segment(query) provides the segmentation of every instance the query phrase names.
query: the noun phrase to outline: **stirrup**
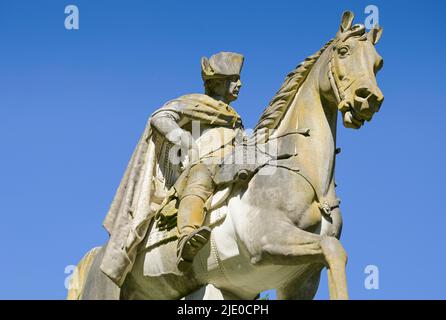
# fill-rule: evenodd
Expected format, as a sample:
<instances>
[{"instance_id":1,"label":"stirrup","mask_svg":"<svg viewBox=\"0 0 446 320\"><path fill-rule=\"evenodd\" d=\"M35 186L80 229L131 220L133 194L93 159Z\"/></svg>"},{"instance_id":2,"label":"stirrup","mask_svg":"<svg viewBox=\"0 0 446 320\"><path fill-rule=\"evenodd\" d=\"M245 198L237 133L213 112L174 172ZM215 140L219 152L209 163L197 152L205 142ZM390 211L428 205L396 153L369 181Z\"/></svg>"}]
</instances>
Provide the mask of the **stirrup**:
<instances>
[{"instance_id":1,"label":"stirrup","mask_svg":"<svg viewBox=\"0 0 446 320\"><path fill-rule=\"evenodd\" d=\"M203 226L187 235L185 235L179 239L178 243L177 256L177 266L180 271L184 273L188 271L192 267L192 263L194 258L198 253L205 245L209 241L211 233L211 229L207 226Z\"/></svg>"}]
</instances>

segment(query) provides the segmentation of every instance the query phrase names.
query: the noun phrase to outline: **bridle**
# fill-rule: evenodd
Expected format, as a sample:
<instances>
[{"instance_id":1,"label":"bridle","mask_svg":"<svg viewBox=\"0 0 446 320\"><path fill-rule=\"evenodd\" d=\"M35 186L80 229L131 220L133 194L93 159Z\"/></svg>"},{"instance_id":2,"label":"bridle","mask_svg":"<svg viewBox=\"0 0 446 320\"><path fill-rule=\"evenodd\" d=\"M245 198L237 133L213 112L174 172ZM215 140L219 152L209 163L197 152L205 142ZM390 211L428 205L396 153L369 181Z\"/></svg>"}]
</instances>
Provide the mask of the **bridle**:
<instances>
[{"instance_id":1,"label":"bridle","mask_svg":"<svg viewBox=\"0 0 446 320\"><path fill-rule=\"evenodd\" d=\"M331 86L336 98L338 104L339 104L345 99L345 95L343 91L341 91L340 86L337 80L338 78L335 71L333 63L334 55L335 50L331 50L328 63L328 76L330 83ZM333 44L333 48L336 48L337 41Z\"/></svg>"},{"instance_id":2,"label":"bridle","mask_svg":"<svg viewBox=\"0 0 446 320\"><path fill-rule=\"evenodd\" d=\"M347 34L344 35L343 33L337 35L337 36L333 42L332 49L330 53L328 64L328 77L333 91L335 95L337 100L338 106L341 110L349 107L345 103L343 107L341 104L345 99L345 91L356 81L357 77L344 87L338 82L338 78L336 74L336 71L334 67L334 56L335 50L339 42L344 42L348 38L355 35L360 35L365 32L365 27L361 25L354 25ZM363 34L360 39L365 38Z\"/></svg>"},{"instance_id":3,"label":"bridle","mask_svg":"<svg viewBox=\"0 0 446 320\"><path fill-rule=\"evenodd\" d=\"M338 82L338 78L334 64L334 56L335 50L331 50L328 62L328 76L331 87L335 95L337 104L341 111L345 111L351 107L344 103L346 96L346 90L351 87L351 85L358 80L356 76L348 85L344 86ZM335 49L337 44L341 40L337 40L333 45L333 49Z\"/></svg>"}]
</instances>

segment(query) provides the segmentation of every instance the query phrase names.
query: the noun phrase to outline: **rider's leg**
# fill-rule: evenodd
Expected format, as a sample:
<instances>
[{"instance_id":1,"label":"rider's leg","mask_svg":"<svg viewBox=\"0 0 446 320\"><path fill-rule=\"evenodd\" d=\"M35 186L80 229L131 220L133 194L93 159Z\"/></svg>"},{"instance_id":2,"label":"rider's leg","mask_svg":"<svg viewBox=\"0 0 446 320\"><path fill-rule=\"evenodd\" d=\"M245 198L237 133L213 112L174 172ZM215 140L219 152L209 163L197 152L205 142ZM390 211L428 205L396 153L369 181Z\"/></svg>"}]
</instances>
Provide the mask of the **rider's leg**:
<instances>
[{"instance_id":1,"label":"rider's leg","mask_svg":"<svg viewBox=\"0 0 446 320\"><path fill-rule=\"evenodd\" d=\"M193 259L198 252L207 242L210 236L210 229L203 226L205 217L204 206L205 202L212 194L214 187L211 173L205 164L199 163L191 168L186 182L186 186L180 196L180 203L178 211L178 220L177 224L180 235L178 243L178 268L184 272L188 270L192 264Z\"/></svg>"},{"instance_id":2,"label":"rider's leg","mask_svg":"<svg viewBox=\"0 0 446 320\"><path fill-rule=\"evenodd\" d=\"M181 199L178 211L179 212L178 217L177 225L181 238L190 234L194 231L198 229L203 225L205 217L204 210L204 201L201 197L194 195L188 195Z\"/></svg>"}]
</instances>

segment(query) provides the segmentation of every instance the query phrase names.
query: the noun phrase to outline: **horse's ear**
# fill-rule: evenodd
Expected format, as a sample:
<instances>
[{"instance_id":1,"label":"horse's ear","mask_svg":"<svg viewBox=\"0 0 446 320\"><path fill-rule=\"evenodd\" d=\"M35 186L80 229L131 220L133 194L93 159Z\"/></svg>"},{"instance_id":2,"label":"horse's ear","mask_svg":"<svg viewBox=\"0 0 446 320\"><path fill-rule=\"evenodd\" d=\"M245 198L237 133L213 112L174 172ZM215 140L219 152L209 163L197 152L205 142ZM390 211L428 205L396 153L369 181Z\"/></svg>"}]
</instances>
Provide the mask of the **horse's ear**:
<instances>
[{"instance_id":1,"label":"horse's ear","mask_svg":"<svg viewBox=\"0 0 446 320\"><path fill-rule=\"evenodd\" d=\"M343 14L340 26L340 32L342 33L351 28L353 23L354 18L354 14L350 11L345 11Z\"/></svg>"},{"instance_id":2,"label":"horse's ear","mask_svg":"<svg viewBox=\"0 0 446 320\"><path fill-rule=\"evenodd\" d=\"M382 35L383 30L381 27L377 26L375 26L368 32L367 36L370 41L375 45L380 39Z\"/></svg>"}]
</instances>

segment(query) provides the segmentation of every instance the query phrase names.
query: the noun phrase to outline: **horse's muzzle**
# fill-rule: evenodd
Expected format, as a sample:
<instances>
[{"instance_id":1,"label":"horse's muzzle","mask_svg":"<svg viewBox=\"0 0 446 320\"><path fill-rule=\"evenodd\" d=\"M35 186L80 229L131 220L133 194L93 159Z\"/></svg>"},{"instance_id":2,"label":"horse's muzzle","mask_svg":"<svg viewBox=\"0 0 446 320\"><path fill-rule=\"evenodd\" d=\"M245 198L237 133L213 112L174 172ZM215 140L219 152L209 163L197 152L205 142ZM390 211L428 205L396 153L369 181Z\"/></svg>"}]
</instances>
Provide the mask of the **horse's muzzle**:
<instances>
[{"instance_id":1,"label":"horse's muzzle","mask_svg":"<svg viewBox=\"0 0 446 320\"><path fill-rule=\"evenodd\" d=\"M353 106L353 113L355 117L359 119L364 120L370 121L375 113L379 111L381 105L384 99L383 95L379 88L374 89L372 92L368 87L360 87L355 90Z\"/></svg>"}]
</instances>

